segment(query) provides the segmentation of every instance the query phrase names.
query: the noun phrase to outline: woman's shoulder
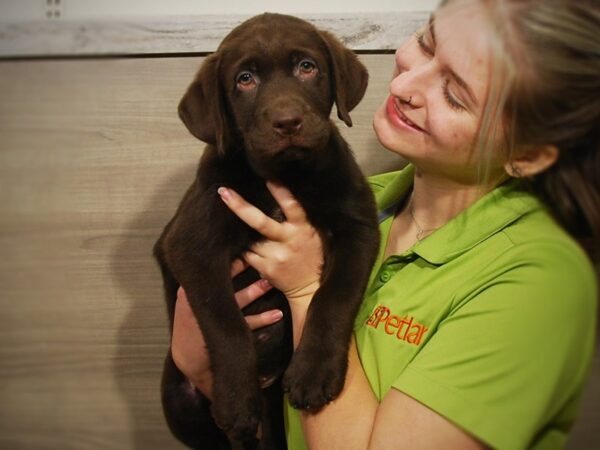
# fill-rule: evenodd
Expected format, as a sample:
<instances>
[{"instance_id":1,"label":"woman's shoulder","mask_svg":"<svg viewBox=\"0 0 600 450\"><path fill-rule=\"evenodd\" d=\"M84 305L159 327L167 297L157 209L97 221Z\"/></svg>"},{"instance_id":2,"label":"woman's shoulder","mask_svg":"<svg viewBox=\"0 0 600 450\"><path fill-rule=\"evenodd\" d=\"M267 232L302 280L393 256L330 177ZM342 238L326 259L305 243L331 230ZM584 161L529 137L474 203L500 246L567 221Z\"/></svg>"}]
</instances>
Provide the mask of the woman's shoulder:
<instances>
[{"instance_id":1,"label":"woman's shoulder","mask_svg":"<svg viewBox=\"0 0 600 450\"><path fill-rule=\"evenodd\" d=\"M503 254L497 255L491 265L498 277L493 283L511 282L520 290L523 298L543 298L547 308L553 308L553 304L565 313L564 308L590 312L595 309L598 295L598 275L596 269L581 246L564 230L556 223L547 211L542 208L530 212L502 230L502 236L508 243ZM563 301L568 298L568 302Z\"/></svg>"},{"instance_id":2,"label":"woman's shoulder","mask_svg":"<svg viewBox=\"0 0 600 450\"><path fill-rule=\"evenodd\" d=\"M595 277L594 268L589 258L583 249L572 236L559 225L543 207L530 212L505 228L502 232L511 244L511 251L515 258L529 260L533 263L541 264L550 271L556 270L576 272Z\"/></svg>"},{"instance_id":3,"label":"woman's shoulder","mask_svg":"<svg viewBox=\"0 0 600 450\"><path fill-rule=\"evenodd\" d=\"M587 254L574 238L556 222L547 208L536 196L523 189L516 183L508 183L495 190L473 215L473 220L481 227L485 227L488 222L498 221L497 233L490 235L498 245L491 247L503 254L497 254L492 257L498 264L503 263L511 267L536 266L543 267L548 276L562 273L562 280L567 275L574 279L584 278L596 281L597 274Z\"/></svg>"}]
</instances>

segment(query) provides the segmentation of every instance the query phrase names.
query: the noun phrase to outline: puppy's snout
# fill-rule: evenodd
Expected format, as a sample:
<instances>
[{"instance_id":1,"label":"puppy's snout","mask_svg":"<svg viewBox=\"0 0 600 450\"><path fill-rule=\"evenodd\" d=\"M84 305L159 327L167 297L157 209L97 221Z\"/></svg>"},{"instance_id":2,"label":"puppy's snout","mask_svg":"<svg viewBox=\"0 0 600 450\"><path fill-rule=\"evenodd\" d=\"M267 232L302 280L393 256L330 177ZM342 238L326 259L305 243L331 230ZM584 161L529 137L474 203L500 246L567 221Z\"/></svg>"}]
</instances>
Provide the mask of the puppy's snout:
<instances>
[{"instance_id":1,"label":"puppy's snout","mask_svg":"<svg viewBox=\"0 0 600 450\"><path fill-rule=\"evenodd\" d=\"M302 127L303 121L302 115L298 113L291 111L286 111L288 112L281 113L273 120L272 125L275 132L283 137L290 137L295 135L299 133Z\"/></svg>"}]
</instances>

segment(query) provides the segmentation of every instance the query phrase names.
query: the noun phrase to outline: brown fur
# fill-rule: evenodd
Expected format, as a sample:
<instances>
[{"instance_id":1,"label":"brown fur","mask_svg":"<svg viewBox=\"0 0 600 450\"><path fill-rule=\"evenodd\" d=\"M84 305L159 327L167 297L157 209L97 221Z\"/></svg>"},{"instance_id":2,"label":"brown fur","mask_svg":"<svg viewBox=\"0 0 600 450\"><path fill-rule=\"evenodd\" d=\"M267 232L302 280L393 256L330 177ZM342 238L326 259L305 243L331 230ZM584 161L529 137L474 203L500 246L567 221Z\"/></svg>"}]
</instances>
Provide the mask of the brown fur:
<instances>
[{"instance_id":1,"label":"brown fur","mask_svg":"<svg viewBox=\"0 0 600 450\"><path fill-rule=\"evenodd\" d=\"M351 126L350 112L363 97L367 83L367 71L352 52L344 48L334 37L297 18L268 13L246 21L227 36L216 53L207 58L179 105L180 117L193 135L208 143L193 183L155 246L155 255L162 269L171 327L177 288L183 286L205 337L214 375L213 404L191 387L167 355L163 377L163 404L168 423L175 435L189 446L208 449L229 448L231 442L243 442L246 448L252 448L260 421L262 434L260 449L285 447L281 427L281 382L293 406L315 412L339 394L343 386L347 364L347 352L355 318L378 247L378 227L373 196L348 147L329 117L334 101L340 118ZM310 307L301 341L292 357L289 310L280 293L273 292L248 307L245 314L277 307L284 310L286 320L251 334L234 299L234 289L229 275L231 262L262 237L231 213L215 191L221 186L229 186L273 218L282 214L265 186L265 180L273 180L287 187L298 200L323 240L324 262L320 286ZM254 272L234 281L237 285L245 285L258 277ZM264 383L276 381L261 394L258 375ZM248 87L240 83L249 77L247 71L255 84Z\"/></svg>"}]
</instances>

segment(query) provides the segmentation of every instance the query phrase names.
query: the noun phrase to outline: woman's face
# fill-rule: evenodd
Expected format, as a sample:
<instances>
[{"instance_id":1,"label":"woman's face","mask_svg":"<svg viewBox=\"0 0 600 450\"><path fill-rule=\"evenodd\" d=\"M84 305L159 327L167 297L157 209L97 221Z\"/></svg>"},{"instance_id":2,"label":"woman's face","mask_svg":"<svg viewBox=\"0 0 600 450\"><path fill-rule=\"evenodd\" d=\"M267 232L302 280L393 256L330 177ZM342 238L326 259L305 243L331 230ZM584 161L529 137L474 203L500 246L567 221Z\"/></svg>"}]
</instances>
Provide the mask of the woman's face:
<instances>
[{"instance_id":1,"label":"woman's face","mask_svg":"<svg viewBox=\"0 0 600 450\"><path fill-rule=\"evenodd\" d=\"M493 37L492 26L479 1L467 0L455 0L437 11L428 24L400 47L395 54L395 67L390 89L390 96L376 112L373 125L380 142L388 149L399 154L415 165L419 171L470 184L477 183L481 160L479 152L474 147L489 88L491 75L491 45ZM502 173L504 159L501 151L494 151L485 161L491 177L495 177Z\"/></svg>"}]
</instances>

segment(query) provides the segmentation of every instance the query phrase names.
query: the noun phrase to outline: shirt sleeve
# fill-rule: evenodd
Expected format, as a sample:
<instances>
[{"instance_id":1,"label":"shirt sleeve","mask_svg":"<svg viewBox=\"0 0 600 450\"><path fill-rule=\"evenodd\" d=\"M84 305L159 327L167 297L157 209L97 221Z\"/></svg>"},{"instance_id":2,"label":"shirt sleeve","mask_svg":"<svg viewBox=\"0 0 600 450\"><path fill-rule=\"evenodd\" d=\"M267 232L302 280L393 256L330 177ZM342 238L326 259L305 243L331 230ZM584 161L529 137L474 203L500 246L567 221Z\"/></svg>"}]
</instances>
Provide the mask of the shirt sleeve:
<instances>
[{"instance_id":1,"label":"shirt sleeve","mask_svg":"<svg viewBox=\"0 0 600 450\"><path fill-rule=\"evenodd\" d=\"M507 449L529 448L542 428L557 419L579 393L586 377L594 345L596 290L595 276L582 256L555 249L535 248L536 253L545 256L538 261L526 262L517 254L498 258L497 264L506 264L506 271L487 280L486 270L482 270L480 283L469 280L468 286L480 286L472 292L457 292L453 308L423 348L392 385L437 412L494 448ZM531 255L532 249L521 248L517 252ZM512 263L500 262L502 258L509 258ZM566 437L569 422L561 434Z\"/></svg>"}]
</instances>

